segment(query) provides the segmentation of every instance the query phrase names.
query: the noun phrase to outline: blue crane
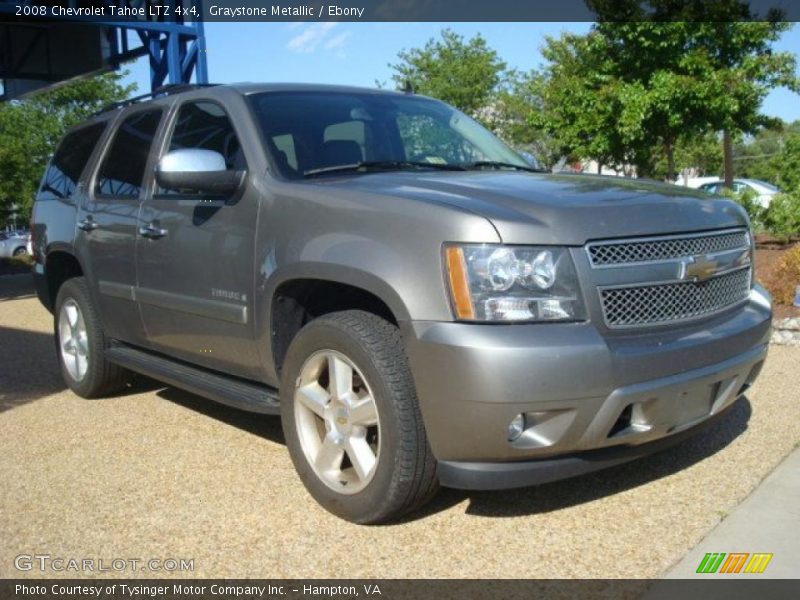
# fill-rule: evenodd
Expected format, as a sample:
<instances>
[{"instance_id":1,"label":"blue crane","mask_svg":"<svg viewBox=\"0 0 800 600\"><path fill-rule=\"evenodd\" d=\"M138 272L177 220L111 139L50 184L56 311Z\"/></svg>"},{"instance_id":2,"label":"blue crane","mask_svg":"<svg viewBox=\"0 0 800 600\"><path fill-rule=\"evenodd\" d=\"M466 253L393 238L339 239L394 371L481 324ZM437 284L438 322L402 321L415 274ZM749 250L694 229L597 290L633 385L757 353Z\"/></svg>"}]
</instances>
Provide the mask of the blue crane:
<instances>
[{"instance_id":1,"label":"blue crane","mask_svg":"<svg viewBox=\"0 0 800 600\"><path fill-rule=\"evenodd\" d=\"M119 68L122 63L143 56L149 57L151 92L168 85L195 83L204 84L208 82L205 39L202 18L202 0L159 0L156 11L153 3L146 0L106 0L102 1L58 0L0 0L0 72L5 98L17 96L100 71ZM95 9L104 7L100 13Z\"/></svg>"}]
</instances>

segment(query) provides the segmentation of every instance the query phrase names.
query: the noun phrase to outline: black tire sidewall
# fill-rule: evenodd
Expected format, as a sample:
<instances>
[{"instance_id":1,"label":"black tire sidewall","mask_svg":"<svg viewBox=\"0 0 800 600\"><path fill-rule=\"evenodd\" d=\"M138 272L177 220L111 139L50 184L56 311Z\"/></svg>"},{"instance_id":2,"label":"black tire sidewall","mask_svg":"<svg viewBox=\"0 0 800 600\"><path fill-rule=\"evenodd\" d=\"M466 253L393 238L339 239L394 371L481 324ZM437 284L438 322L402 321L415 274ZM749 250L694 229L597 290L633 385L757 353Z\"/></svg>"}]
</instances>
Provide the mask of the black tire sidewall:
<instances>
[{"instance_id":1,"label":"black tire sidewall","mask_svg":"<svg viewBox=\"0 0 800 600\"><path fill-rule=\"evenodd\" d=\"M345 329L321 319L308 325L294 339L287 353L282 374L281 397L281 414L285 440L298 475L312 496L324 507L335 515L357 523L368 523L378 518L397 483L394 476L397 472L398 452L401 443L396 408L391 398L392 393L372 358L358 339ZM364 489L354 494L344 494L336 492L319 479L306 458L297 433L294 412L294 392L297 378L304 363L312 354L322 350L334 350L347 356L357 367L367 380L377 407L380 432L380 452L377 469L372 479Z\"/></svg>"},{"instance_id":2,"label":"black tire sidewall","mask_svg":"<svg viewBox=\"0 0 800 600\"><path fill-rule=\"evenodd\" d=\"M84 278L80 277L67 280L61 287L57 295L54 317L54 325L57 355L64 380L70 389L78 395L85 398L96 397L105 387L106 366L104 354L106 344L104 335L87 287ZM72 378L64 364L61 352L59 321L62 306L69 299L74 300L80 309L87 330L88 360L88 369L82 380L78 381Z\"/></svg>"}]
</instances>

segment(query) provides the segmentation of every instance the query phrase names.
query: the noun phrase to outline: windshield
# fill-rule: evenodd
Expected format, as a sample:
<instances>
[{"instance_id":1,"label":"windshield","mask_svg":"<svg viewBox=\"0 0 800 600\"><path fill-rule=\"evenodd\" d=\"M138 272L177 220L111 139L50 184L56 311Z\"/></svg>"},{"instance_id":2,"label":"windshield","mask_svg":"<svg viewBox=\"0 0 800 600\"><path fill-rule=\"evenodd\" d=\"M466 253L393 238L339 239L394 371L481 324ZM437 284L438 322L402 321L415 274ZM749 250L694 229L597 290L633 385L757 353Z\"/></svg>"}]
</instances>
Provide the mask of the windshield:
<instances>
[{"instance_id":1,"label":"windshield","mask_svg":"<svg viewBox=\"0 0 800 600\"><path fill-rule=\"evenodd\" d=\"M528 163L487 130L466 115L439 101L412 95L393 95L380 93L318 92L267 92L249 96L269 151L282 175L289 178L298 178L312 174L335 174L339 169L360 164L379 169L453 169L492 163L498 167L527 168Z\"/></svg>"}]
</instances>

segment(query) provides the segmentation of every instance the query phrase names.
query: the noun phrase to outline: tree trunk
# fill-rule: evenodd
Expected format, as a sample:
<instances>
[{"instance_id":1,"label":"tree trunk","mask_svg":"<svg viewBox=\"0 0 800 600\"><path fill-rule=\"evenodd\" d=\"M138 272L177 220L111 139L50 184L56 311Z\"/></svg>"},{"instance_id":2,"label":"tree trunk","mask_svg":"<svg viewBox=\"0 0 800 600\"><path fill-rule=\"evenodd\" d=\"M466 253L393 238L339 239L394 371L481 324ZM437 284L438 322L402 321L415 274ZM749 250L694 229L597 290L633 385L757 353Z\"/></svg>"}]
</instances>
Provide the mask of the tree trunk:
<instances>
[{"instance_id":1,"label":"tree trunk","mask_svg":"<svg viewBox=\"0 0 800 600\"><path fill-rule=\"evenodd\" d=\"M675 172L674 149L674 144L670 141L665 141L665 150L667 157L668 166L667 179L670 183L673 181Z\"/></svg>"},{"instance_id":2,"label":"tree trunk","mask_svg":"<svg viewBox=\"0 0 800 600\"><path fill-rule=\"evenodd\" d=\"M602 174L602 169L603 165L602 163L598 161L597 166L597 174L600 175Z\"/></svg>"},{"instance_id":3,"label":"tree trunk","mask_svg":"<svg viewBox=\"0 0 800 600\"><path fill-rule=\"evenodd\" d=\"M727 128L723 133L724 172L724 187L732 191L733 183L733 155L732 140L730 132Z\"/></svg>"}]
</instances>

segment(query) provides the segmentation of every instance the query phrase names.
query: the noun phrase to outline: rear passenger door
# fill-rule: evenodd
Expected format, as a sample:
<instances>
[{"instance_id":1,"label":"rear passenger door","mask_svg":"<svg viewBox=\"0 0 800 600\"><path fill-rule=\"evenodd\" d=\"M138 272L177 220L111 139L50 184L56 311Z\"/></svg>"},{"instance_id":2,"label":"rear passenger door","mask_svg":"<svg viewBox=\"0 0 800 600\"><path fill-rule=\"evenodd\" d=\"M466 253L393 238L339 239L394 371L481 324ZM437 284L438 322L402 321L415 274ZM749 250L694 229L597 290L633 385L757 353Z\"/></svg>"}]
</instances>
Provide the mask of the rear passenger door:
<instances>
[{"instance_id":1,"label":"rear passenger door","mask_svg":"<svg viewBox=\"0 0 800 600\"><path fill-rule=\"evenodd\" d=\"M79 208L85 201L85 177L89 176L88 167L107 126L107 122L101 121L87 125L68 133L60 143L43 176L36 198L33 219L33 236L36 245L35 252L37 256L44 257L48 251L71 250L66 245L75 243L76 231L75 225ZM35 268L39 276L43 274L41 264L38 260Z\"/></svg>"},{"instance_id":2,"label":"rear passenger door","mask_svg":"<svg viewBox=\"0 0 800 600\"><path fill-rule=\"evenodd\" d=\"M91 272L90 283L98 301L105 332L111 337L135 344L146 344L141 318L135 300L136 273L135 266L135 251L138 217L143 187L152 171L151 151L163 114L162 108L131 109L120 116L94 176L89 182L86 197L78 218L78 237L85 263Z\"/></svg>"},{"instance_id":3,"label":"rear passenger door","mask_svg":"<svg viewBox=\"0 0 800 600\"><path fill-rule=\"evenodd\" d=\"M258 215L258 195L254 192L241 192L233 198L213 198L202 195L161 189L155 184L153 192L142 205L140 226L153 228L164 234L157 237L140 237L137 243L138 300L151 347L172 356L214 369L245 377L256 377L260 370L258 354L255 349L253 319L253 294L255 278L254 241ZM222 154L229 169L246 170L248 162L239 143L240 137L227 113L220 104L209 100L188 100L179 106L160 155L183 149L206 149Z\"/></svg>"}]
</instances>

